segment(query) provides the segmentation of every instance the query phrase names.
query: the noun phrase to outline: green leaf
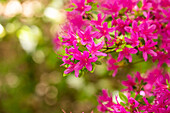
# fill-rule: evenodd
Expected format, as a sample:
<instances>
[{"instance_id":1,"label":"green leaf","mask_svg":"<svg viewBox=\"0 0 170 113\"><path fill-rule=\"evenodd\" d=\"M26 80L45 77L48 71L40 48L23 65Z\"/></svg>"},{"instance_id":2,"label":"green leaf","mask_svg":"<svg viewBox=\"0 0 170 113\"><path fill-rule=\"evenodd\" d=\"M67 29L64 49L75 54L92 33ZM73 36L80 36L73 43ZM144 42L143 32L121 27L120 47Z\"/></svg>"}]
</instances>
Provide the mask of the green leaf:
<instances>
[{"instance_id":1,"label":"green leaf","mask_svg":"<svg viewBox=\"0 0 170 113\"><path fill-rule=\"evenodd\" d=\"M122 102L119 103L123 106L126 106L126 104Z\"/></svg>"},{"instance_id":2,"label":"green leaf","mask_svg":"<svg viewBox=\"0 0 170 113\"><path fill-rule=\"evenodd\" d=\"M64 10L70 12L73 11L73 8L68 8Z\"/></svg>"},{"instance_id":3,"label":"green leaf","mask_svg":"<svg viewBox=\"0 0 170 113\"><path fill-rule=\"evenodd\" d=\"M127 103L128 103L128 98L121 92L119 92L119 96L121 100Z\"/></svg>"},{"instance_id":4,"label":"green leaf","mask_svg":"<svg viewBox=\"0 0 170 113\"><path fill-rule=\"evenodd\" d=\"M148 102L151 103L154 101L155 97L156 96L152 96L148 98Z\"/></svg>"},{"instance_id":5,"label":"green leaf","mask_svg":"<svg viewBox=\"0 0 170 113\"><path fill-rule=\"evenodd\" d=\"M92 71L89 72L93 73L95 69L95 66L93 62L92 64Z\"/></svg>"},{"instance_id":6,"label":"green leaf","mask_svg":"<svg viewBox=\"0 0 170 113\"><path fill-rule=\"evenodd\" d=\"M138 101L139 100L143 98L143 96L139 94L138 94L135 99L136 100Z\"/></svg>"},{"instance_id":7,"label":"green leaf","mask_svg":"<svg viewBox=\"0 0 170 113\"><path fill-rule=\"evenodd\" d=\"M85 76L84 75L84 70L80 70L79 73L79 77Z\"/></svg>"},{"instance_id":8,"label":"green leaf","mask_svg":"<svg viewBox=\"0 0 170 113\"><path fill-rule=\"evenodd\" d=\"M169 83L167 78L166 81L167 86Z\"/></svg>"},{"instance_id":9,"label":"green leaf","mask_svg":"<svg viewBox=\"0 0 170 113\"><path fill-rule=\"evenodd\" d=\"M92 10L97 10L97 3L95 3L91 2L94 3L90 6L92 6Z\"/></svg>"},{"instance_id":10,"label":"green leaf","mask_svg":"<svg viewBox=\"0 0 170 113\"><path fill-rule=\"evenodd\" d=\"M134 48L130 45L126 45L127 48Z\"/></svg>"},{"instance_id":11,"label":"green leaf","mask_svg":"<svg viewBox=\"0 0 170 113\"><path fill-rule=\"evenodd\" d=\"M131 97L134 98L136 94L134 93L136 92L131 92Z\"/></svg>"},{"instance_id":12,"label":"green leaf","mask_svg":"<svg viewBox=\"0 0 170 113\"><path fill-rule=\"evenodd\" d=\"M120 48L115 51L118 52L123 51L124 50Z\"/></svg>"},{"instance_id":13,"label":"green leaf","mask_svg":"<svg viewBox=\"0 0 170 113\"><path fill-rule=\"evenodd\" d=\"M62 37L58 37L58 39L62 42L63 42Z\"/></svg>"},{"instance_id":14,"label":"green leaf","mask_svg":"<svg viewBox=\"0 0 170 113\"><path fill-rule=\"evenodd\" d=\"M76 4L74 3L71 4L76 7Z\"/></svg>"},{"instance_id":15,"label":"green leaf","mask_svg":"<svg viewBox=\"0 0 170 113\"><path fill-rule=\"evenodd\" d=\"M139 1L137 4L138 8L141 8L142 6L142 1Z\"/></svg>"},{"instance_id":16,"label":"green leaf","mask_svg":"<svg viewBox=\"0 0 170 113\"><path fill-rule=\"evenodd\" d=\"M81 44L77 45L79 46L79 50L83 52L84 51L86 51L86 47Z\"/></svg>"},{"instance_id":17,"label":"green leaf","mask_svg":"<svg viewBox=\"0 0 170 113\"><path fill-rule=\"evenodd\" d=\"M127 9L128 8L122 8L119 12L119 14L124 14Z\"/></svg>"},{"instance_id":18,"label":"green leaf","mask_svg":"<svg viewBox=\"0 0 170 113\"><path fill-rule=\"evenodd\" d=\"M70 74L67 74L63 73L63 77L65 77L69 75Z\"/></svg>"},{"instance_id":19,"label":"green leaf","mask_svg":"<svg viewBox=\"0 0 170 113\"><path fill-rule=\"evenodd\" d=\"M112 21L108 22L108 26L109 28L112 27L112 22L110 22Z\"/></svg>"},{"instance_id":20,"label":"green leaf","mask_svg":"<svg viewBox=\"0 0 170 113\"><path fill-rule=\"evenodd\" d=\"M97 65L101 65L102 63L101 62L97 60L95 63Z\"/></svg>"}]
</instances>

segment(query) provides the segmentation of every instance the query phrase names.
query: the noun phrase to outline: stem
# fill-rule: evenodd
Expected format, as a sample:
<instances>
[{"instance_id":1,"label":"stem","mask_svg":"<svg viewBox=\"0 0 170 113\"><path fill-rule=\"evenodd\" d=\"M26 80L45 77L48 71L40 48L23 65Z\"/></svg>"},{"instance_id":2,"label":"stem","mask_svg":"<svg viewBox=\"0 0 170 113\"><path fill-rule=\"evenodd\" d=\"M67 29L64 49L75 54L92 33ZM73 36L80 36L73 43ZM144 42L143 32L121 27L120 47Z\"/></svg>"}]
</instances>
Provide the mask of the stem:
<instances>
[{"instance_id":1,"label":"stem","mask_svg":"<svg viewBox=\"0 0 170 113\"><path fill-rule=\"evenodd\" d=\"M108 44L107 46L106 36L104 40L105 40L105 43L107 48L106 48L108 51Z\"/></svg>"},{"instance_id":2,"label":"stem","mask_svg":"<svg viewBox=\"0 0 170 113\"><path fill-rule=\"evenodd\" d=\"M144 60L142 58L142 60L134 62L135 63L130 63L126 65L122 66L118 66L121 67L125 67L131 65L132 65L143 62Z\"/></svg>"}]
</instances>

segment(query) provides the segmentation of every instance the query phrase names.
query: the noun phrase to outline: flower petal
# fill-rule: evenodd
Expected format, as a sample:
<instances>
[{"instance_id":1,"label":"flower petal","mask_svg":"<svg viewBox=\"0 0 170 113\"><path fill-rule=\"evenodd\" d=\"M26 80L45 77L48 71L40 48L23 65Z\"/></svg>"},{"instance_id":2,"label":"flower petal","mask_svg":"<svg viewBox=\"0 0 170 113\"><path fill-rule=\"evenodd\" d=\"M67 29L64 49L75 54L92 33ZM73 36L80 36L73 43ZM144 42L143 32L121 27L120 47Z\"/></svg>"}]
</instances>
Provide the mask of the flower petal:
<instances>
[{"instance_id":1,"label":"flower petal","mask_svg":"<svg viewBox=\"0 0 170 113\"><path fill-rule=\"evenodd\" d=\"M88 71L92 71L92 64L91 63L87 63L86 66L86 67Z\"/></svg>"},{"instance_id":2,"label":"flower petal","mask_svg":"<svg viewBox=\"0 0 170 113\"><path fill-rule=\"evenodd\" d=\"M146 62L147 60L147 53L145 52L143 52L143 57Z\"/></svg>"}]
</instances>

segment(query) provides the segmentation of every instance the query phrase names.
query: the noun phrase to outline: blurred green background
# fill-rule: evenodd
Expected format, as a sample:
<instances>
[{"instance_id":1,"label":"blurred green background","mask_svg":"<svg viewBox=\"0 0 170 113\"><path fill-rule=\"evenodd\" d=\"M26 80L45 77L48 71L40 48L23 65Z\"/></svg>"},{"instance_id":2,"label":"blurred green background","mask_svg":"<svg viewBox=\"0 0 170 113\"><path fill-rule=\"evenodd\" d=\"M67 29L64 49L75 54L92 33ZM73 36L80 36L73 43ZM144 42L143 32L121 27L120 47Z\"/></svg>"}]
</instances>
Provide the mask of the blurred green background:
<instances>
[{"instance_id":1,"label":"blurred green background","mask_svg":"<svg viewBox=\"0 0 170 113\"><path fill-rule=\"evenodd\" d=\"M120 69L118 75L114 78L111 76L113 72L107 72L105 63L101 65L96 67L94 74L86 73L82 78L77 78L73 75L66 77L62 76L64 68L59 66L62 64L61 59L58 59L57 54L60 54L63 50L56 51L52 40L56 37L56 33L60 28L60 24L64 23L66 18L64 8L67 4L68 0L0 0L0 113L62 113L62 109L68 113L72 111L74 113L79 113L83 112L88 113L93 110L96 113L97 113L97 96L101 91L101 89L106 88L117 93L121 88L121 79L126 79L126 73L133 71L137 71L132 67L136 67L140 68L140 71L145 72L147 68L151 67L154 64L150 63L137 64L134 66L129 66L124 69ZM106 59L102 61L106 62Z\"/></svg>"}]
</instances>

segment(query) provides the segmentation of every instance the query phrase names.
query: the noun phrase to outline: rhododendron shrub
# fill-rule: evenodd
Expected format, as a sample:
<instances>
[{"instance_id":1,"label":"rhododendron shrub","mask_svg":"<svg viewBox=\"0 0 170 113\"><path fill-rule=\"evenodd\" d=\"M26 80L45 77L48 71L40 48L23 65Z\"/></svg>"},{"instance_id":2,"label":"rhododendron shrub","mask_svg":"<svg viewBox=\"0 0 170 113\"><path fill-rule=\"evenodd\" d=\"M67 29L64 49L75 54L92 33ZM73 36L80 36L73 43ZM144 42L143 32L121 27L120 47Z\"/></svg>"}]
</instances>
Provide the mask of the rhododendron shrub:
<instances>
[{"instance_id":1,"label":"rhododendron shrub","mask_svg":"<svg viewBox=\"0 0 170 113\"><path fill-rule=\"evenodd\" d=\"M70 0L70 4L66 11L67 18L66 23L62 26L62 30L58 33L54 43L58 44L57 49L60 44L65 49L65 53L61 55L63 63L60 65L65 67L64 76L74 73L75 77L79 77L85 72L89 71L93 73L95 66L101 64L101 59L107 59L107 67L108 71L113 71L113 78L119 72L119 68L135 63L133 58L134 54L138 58L145 62L151 61L155 63L155 68L141 75L138 71L133 78L131 75L127 75L128 80L121 83L128 88L122 91L126 91L126 95L119 93L119 96L116 96L116 104L113 100L112 94L110 97L106 90L102 90L103 95L98 97L99 107L98 105L98 110L102 112L125 113L156 112L154 113L170 112L170 95L169 74L165 71L170 64L170 1L168 0ZM120 97L122 101L118 101L118 97Z\"/></svg>"}]
</instances>

